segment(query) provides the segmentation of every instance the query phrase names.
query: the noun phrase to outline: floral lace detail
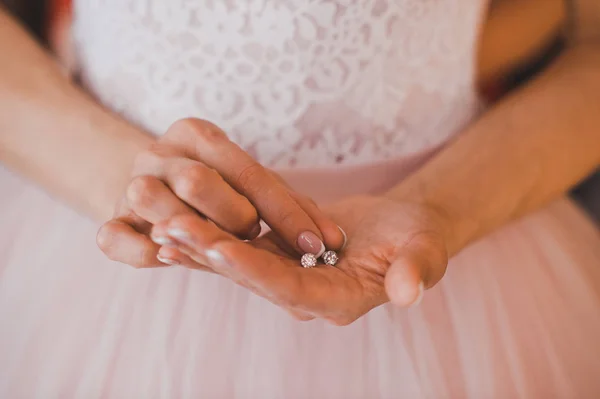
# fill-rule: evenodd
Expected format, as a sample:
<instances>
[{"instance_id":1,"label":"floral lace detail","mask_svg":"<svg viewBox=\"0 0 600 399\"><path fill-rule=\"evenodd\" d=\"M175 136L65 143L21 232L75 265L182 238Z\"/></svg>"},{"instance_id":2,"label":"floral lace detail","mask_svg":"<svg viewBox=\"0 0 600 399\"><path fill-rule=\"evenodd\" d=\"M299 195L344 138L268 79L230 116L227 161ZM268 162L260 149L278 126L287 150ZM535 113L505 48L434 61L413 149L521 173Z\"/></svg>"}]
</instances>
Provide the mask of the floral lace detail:
<instances>
[{"instance_id":1,"label":"floral lace detail","mask_svg":"<svg viewBox=\"0 0 600 399\"><path fill-rule=\"evenodd\" d=\"M441 144L468 122L476 111L477 99L473 89L474 59L477 28L485 0L78 0L76 4L75 29L84 82L106 105L158 135L177 119L190 116L207 119L221 126L233 140L268 166L316 166L340 164L362 164L410 154Z\"/></svg>"}]
</instances>

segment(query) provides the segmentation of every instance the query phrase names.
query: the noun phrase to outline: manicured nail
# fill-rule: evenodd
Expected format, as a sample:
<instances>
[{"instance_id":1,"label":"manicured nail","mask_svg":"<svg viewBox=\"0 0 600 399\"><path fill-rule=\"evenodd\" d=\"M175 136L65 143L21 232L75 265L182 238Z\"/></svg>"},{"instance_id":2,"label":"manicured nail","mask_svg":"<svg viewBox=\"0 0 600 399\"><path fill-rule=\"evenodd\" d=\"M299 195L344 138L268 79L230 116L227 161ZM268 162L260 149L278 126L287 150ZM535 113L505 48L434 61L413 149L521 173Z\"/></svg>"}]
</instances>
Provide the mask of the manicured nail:
<instances>
[{"instance_id":1,"label":"manicured nail","mask_svg":"<svg viewBox=\"0 0 600 399\"><path fill-rule=\"evenodd\" d=\"M172 245L173 243L174 242L167 237L156 237L152 236L151 238L153 242L159 245L163 246L168 245Z\"/></svg>"},{"instance_id":2,"label":"manicured nail","mask_svg":"<svg viewBox=\"0 0 600 399\"><path fill-rule=\"evenodd\" d=\"M341 249L344 250L346 248L348 240L347 235L344 230L340 227L338 225L338 228L342 234L344 239L343 245Z\"/></svg>"},{"instance_id":3,"label":"manicured nail","mask_svg":"<svg viewBox=\"0 0 600 399\"><path fill-rule=\"evenodd\" d=\"M300 234L298 238L297 243L301 250L305 253L311 253L318 257L319 257L324 253L326 249L324 244L317 235L311 232L305 232Z\"/></svg>"},{"instance_id":4,"label":"manicured nail","mask_svg":"<svg viewBox=\"0 0 600 399\"><path fill-rule=\"evenodd\" d=\"M422 282L420 282L418 286L418 294L416 298L412 304L410 305L411 309L412 307L416 307L421 303L424 296L424 283Z\"/></svg>"},{"instance_id":5,"label":"manicured nail","mask_svg":"<svg viewBox=\"0 0 600 399\"><path fill-rule=\"evenodd\" d=\"M223 255L219 251L211 249L205 251L205 255L211 263L218 266L229 267L229 265Z\"/></svg>"},{"instance_id":6,"label":"manicured nail","mask_svg":"<svg viewBox=\"0 0 600 399\"><path fill-rule=\"evenodd\" d=\"M174 259L164 257L160 255L157 255L157 259L162 263L169 265L175 266L180 264L180 262Z\"/></svg>"},{"instance_id":7,"label":"manicured nail","mask_svg":"<svg viewBox=\"0 0 600 399\"><path fill-rule=\"evenodd\" d=\"M180 229L174 228L173 229L169 229L167 232L169 236L185 244L192 246L194 245L193 241L191 239L190 235L185 231Z\"/></svg>"}]
</instances>

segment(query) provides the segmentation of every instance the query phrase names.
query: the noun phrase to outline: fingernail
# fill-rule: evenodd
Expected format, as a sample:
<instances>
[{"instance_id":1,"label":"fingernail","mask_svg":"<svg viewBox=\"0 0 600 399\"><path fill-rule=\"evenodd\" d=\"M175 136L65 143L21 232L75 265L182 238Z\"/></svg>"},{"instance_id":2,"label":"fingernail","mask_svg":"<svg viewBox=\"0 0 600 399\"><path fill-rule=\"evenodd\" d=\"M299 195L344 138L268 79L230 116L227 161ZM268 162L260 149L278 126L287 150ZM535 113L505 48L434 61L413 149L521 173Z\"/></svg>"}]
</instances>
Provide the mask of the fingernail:
<instances>
[{"instance_id":1,"label":"fingernail","mask_svg":"<svg viewBox=\"0 0 600 399\"><path fill-rule=\"evenodd\" d=\"M185 244L192 245L194 244L191 239L189 234L185 231L180 229L175 228L173 229L169 229L167 232L169 236Z\"/></svg>"},{"instance_id":2,"label":"fingernail","mask_svg":"<svg viewBox=\"0 0 600 399\"><path fill-rule=\"evenodd\" d=\"M297 243L301 250L305 253L311 253L318 257L319 257L324 253L326 249L324 244L317 235L311 232L305 232L300 234L298 238Z\"/></svg>"},{"instance_id":3,"label":"fingernail","mask_svg":"<svg viewBox=\"0 0 600 399\"><path fill-rule=\"evenodd\" d=\"M344 250L346 247L348 240L346 232L340 227L338 225L338 228L342 234L344 238L344 240L343 245L341 249Z\"/></svg>"},{"instance_id":4,"label":"fingernail","mask_svg":"<svg viewBox=\"0 0 600 399\"><path fill-rule=\"evenodd\" d=\"M205 255L211 263L218 266L229 267L229 265L222 254L218 251L216 250L210 249L205 251Z\"/></svg>"},{"instance_id":5,"label":"fingernail","mask_svg":"<svg viewBox=\"0 0 600 399\"><path fill-rule=\"evenodd\" d=\"M157 244L162 246L166 245L170 245L173 244L173 241L166 237L156 237L152 236L151 239L153 242Z\"/></svg>"},{"instance_id":6,"label":"fingernail","mask_svg":"<svg viewBox=\"0 0 600 399\"><path fill-rule=\"evenodd\" d=\"M174 259L164 257L160 255L157 255L157 259L162 263L169 265L179 265L180 263L180 262Z\"/></svg>"},{"instance_id":7,"label":"fingernail","mask_svg":"<svg viewBox=\"0 0 600 399\"><path fill-rule=\"evenodd\" d=\"M412 307L416 307L421 303L424 296L424 283L422 282L420 282L418 286L418 294L416 298L412 304L410 305L411 309Z\"/></svg>"}]
</instances>

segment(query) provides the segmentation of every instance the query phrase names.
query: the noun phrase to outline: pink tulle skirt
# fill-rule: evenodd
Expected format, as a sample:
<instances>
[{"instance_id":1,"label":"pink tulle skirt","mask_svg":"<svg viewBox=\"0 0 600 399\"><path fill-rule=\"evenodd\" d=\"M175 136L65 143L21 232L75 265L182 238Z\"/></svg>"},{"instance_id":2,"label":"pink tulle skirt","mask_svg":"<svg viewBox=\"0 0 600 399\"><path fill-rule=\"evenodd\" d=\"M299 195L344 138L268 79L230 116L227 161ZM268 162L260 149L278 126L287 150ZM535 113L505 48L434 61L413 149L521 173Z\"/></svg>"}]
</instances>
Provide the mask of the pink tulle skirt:
<instances>
[{"instance_id":1,"label":"pink tulle skirt","mask_svg":"<svg viewBox=\"0 0 600 399\"><path fill-rule=\"evenodd\" d=\"M179 268L156 270L137 270L106 260L95 245L96 225L0 169L0 337L0 398L138 398L367 399L388 398L600 398L600 234L597 227L571 202L564 198L476 243L452 260L445 279L426 295L420 307L406 310L383 305L348 327L334 327L321 321L297 322L275 306L220 277Z\"/></svg>"}]
</instances>

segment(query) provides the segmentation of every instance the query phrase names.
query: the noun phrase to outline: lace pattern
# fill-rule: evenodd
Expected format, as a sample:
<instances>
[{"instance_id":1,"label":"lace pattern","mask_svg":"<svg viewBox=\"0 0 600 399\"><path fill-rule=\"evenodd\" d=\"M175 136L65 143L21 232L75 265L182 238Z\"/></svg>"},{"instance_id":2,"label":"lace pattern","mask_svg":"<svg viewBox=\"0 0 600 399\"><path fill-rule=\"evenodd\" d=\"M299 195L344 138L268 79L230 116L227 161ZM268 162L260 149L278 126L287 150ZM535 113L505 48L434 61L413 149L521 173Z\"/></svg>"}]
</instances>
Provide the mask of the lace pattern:
<instances>
[{"instance_id":1,"label":"lace pattern","mask_svg":"<svg viewBox=\"0 0 600 399\"><path fill-rule=\"evenodd\" d=\"M225 129L232 139L262 162L273 167L299 167L368 163L406 155L441 144L470 120L476 111L477 101L473 86L475 42L484 0L77 0L75 11L75 33L84 81L103 103L155 134L163 132L177 119L192 116L210 120Z\"/></svg>"}]
</instances>

